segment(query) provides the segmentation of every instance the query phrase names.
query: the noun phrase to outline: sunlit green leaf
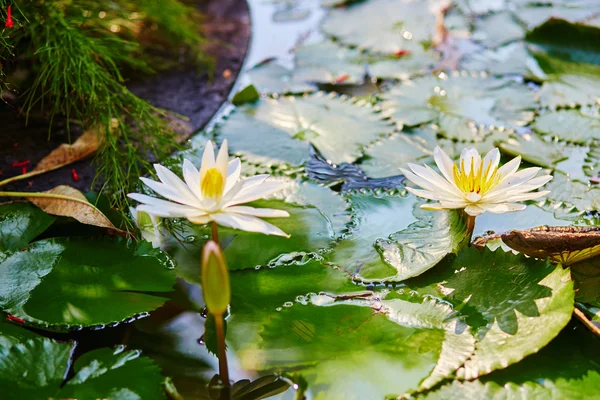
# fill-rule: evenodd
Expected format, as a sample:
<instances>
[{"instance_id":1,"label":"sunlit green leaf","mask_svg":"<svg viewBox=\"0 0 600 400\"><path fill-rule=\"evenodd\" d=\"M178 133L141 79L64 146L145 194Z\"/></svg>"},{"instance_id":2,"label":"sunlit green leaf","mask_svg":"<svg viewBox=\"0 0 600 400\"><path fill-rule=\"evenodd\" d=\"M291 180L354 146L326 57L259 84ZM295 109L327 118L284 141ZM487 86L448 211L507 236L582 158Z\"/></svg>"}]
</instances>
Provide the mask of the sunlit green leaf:
<instances>
[{"instance_id":1,"label":"sunlit green leaf","mask_svg":"<svg viewBox=\"0 0 600 400\"><path fill-rule=\"evenodd\" d=\"M547 113L540 115L532 125L532 128L541 133L555 136L562 140L576 143L587 144L594 141L600 140L600 119L597 108L584 108L577 110L564 110Z\"/></svg>"},{"instance_id":2,"label":"sunlit green leaf","mask_svg":"<svg viewBox=\"0 0 600 400\"><path fill-rule=\"evenodd\" d=\"M47 214L31 203L22 202L24 203L11 203L0 205L0 251L17 250L25 247L28 243L45 230L55 221L55 217Z\"/></svg>"}]
</instances>

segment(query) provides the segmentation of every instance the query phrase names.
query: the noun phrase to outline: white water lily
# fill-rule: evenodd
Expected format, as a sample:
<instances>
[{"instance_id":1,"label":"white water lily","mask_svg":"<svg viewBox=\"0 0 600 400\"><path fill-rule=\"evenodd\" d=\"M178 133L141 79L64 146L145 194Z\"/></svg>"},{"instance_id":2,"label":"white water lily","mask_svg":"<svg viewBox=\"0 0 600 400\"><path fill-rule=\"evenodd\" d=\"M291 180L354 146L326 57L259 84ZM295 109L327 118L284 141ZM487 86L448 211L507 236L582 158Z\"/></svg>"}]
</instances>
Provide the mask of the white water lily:
<instances>
[{"instance_id":1,"label":"white water lily","mask_svg":"<svg viewBox=\"0 0 600 400\"><path fill-rule=\"evenodd\" d=\"M164 200L138 193L128 194L129 197L142 203L137 209L152 215L169 218L182 217L193 223L202 224L214 222L222 226L252 232L289 237L288 235L275 226L259 218L289 217L289 213L282 210L244 206L240 205L264 198L281 189L282 183L266 181L269 175L258 175L240 180L241 166L239 157L229 161L227 140L224 140L216 158L212 142L208 142L204 151L200 169L196 169L190 160L185 159L183 165L184 182L173 172L159 164L154 164L160 182L145 178L140 178L149 188L170 201Z\"/></svg>"},{"instance_id":2,"label":"white water lily","mask_svg":"<svg viewBox=\"0 0 600 400\"><path fill-rule=\"evenodd\" d=\"M133 220L140 230L142 236L146 241L151 242L154 248L160 248L163 244L163 239L161 229L162 222L160 218L156 216L140 210L140 207L130 207L130 211Z\"/></svg>"},{"instance_id":3,"label":"white water lily","mask_svg":"<svg viewBox=\"0 0 600 400\"><path fill-rule=\"evenodd\" d=\"M434 149L434 159L443 177L427 165L421 166L413 164L407 164L413 172L400 168L406 178L423 189L418 189L407 187L409 191L417 196L438 202L422 205L421 208L430 210L463 209L469 215L474 217L487 211L498 214L508 212L524 210L527 206L518 202L540 198L550 191L531 192L541 187L553 178L549 175L536 176L542 168L535 167L527 168L517 172L521 159L520 155L499 168L500 153L497 148L492 150L482 159L477 150L470 147L463 150L458 164L454 163L450 158L439 146Z\"/></svg>"}]
</instances>

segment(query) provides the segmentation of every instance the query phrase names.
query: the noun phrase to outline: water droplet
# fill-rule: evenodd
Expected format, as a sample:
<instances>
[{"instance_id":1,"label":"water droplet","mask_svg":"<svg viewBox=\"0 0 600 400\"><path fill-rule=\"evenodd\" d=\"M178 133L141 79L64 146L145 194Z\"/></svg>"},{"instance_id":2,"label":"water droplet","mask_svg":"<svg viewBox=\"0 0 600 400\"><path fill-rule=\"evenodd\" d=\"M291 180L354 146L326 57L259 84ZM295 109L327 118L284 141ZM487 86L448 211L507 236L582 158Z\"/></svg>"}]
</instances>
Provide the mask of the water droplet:
<instances>
[{"instance_id":1,"label":"water droplet","mask_svg":"<svg viewBox=\"0 0 600 400\"><path fill-rule=\"evenodd\" d=\"M197 240L196 236L192 235L190 235L184 238L185 242L190 243L192 243L196 241Z\"/></svg>"},{"instance_id":2,"label":"water droplet","mask_svg":"<svg viewBox=\"0 0 600 400\"><path fill-rule=\"evenodd\" d=\"M281 307L277 307L276 310L276 311L280 312L278 311L282 311L282 308Z\"/></svg>"},{"instance_id":3,"label":"water droplet","mask_svg":"<svg viewBox=\"0 0 600 400\"><path fill-rule=\"evenodd\" d=\"M202 336L201 337L197 339L197 343L201 345L204 345L205 344L204 335Z\"/></svg>"},{"instance_id":4,"label":"water droplet","mask_svg":"<svg viewBox=\"0 0 600 400\"><path fill-rule=\"evenodd\" d=\"M288 301L289 302L285 302L283 305L284 307L288 307L288 308L293 306L293 303Z\"/></svg>"}]
</instances>

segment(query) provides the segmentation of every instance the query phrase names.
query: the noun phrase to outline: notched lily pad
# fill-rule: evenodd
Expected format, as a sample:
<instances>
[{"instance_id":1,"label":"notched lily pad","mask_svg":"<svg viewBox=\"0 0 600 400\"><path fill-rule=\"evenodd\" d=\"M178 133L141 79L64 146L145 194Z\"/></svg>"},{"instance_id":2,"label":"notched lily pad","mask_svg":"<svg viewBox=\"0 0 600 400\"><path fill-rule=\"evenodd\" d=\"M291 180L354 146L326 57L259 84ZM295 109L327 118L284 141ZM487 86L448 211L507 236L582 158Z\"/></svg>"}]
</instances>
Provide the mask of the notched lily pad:
<instances>
[{"instance_id":1,"label":"notched lily pad","mask_svg":"<svg viewBox=\"0 0 600 400\"><path fill-rule=\"evenodd\" d=\"M138 247L121 239L54 238L35 242L22 252L0 253L0 309L29 323L53 330L60 330L117 323L156 309L166 301L175 281L172 262L165 253L153 248L149 242L142 242Z\"/></svg>"}]
</instances>

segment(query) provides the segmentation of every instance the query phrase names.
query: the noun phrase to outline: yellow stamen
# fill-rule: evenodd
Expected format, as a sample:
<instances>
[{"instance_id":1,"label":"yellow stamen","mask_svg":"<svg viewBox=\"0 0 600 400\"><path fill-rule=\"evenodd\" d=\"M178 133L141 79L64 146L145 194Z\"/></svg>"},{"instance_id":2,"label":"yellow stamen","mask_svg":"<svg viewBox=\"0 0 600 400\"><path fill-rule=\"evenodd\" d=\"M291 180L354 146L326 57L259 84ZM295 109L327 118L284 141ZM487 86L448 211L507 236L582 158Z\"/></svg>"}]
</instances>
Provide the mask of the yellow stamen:
<instances>
[{"instance_id":1,"label":"yellow stamen","mask_svg":"<svg viewBox=\"0 0 600 400\"><path fill-rule=\"evenodd\" d=\"M470 170L468 174L465 173L465 166L464 159L461 160L460 167L455 163L453 166L453 174L454 180L458 188L465 193L469 193L473 192L481 195L482 196L497 185L503 177L497 173L497 169L496 167L490 175L490 170L493 166L490 162L484 170L484 163L483 159L478 165L475 165L475 160L471 158Z\"/></svg>"},{"instance_id":2,"label":"yellow stamen","mask_svg":"<svg viewBox=\"0 0 600 400\"><path fill-rule=\"evenodd\" d=\"M223 192L225 184L225 180L219 169L214 167L209 169L208 169L204 175L201 179L201 191L204 196L209 198L218 199L222 197Z\"/></svg>"}]
</instances>

